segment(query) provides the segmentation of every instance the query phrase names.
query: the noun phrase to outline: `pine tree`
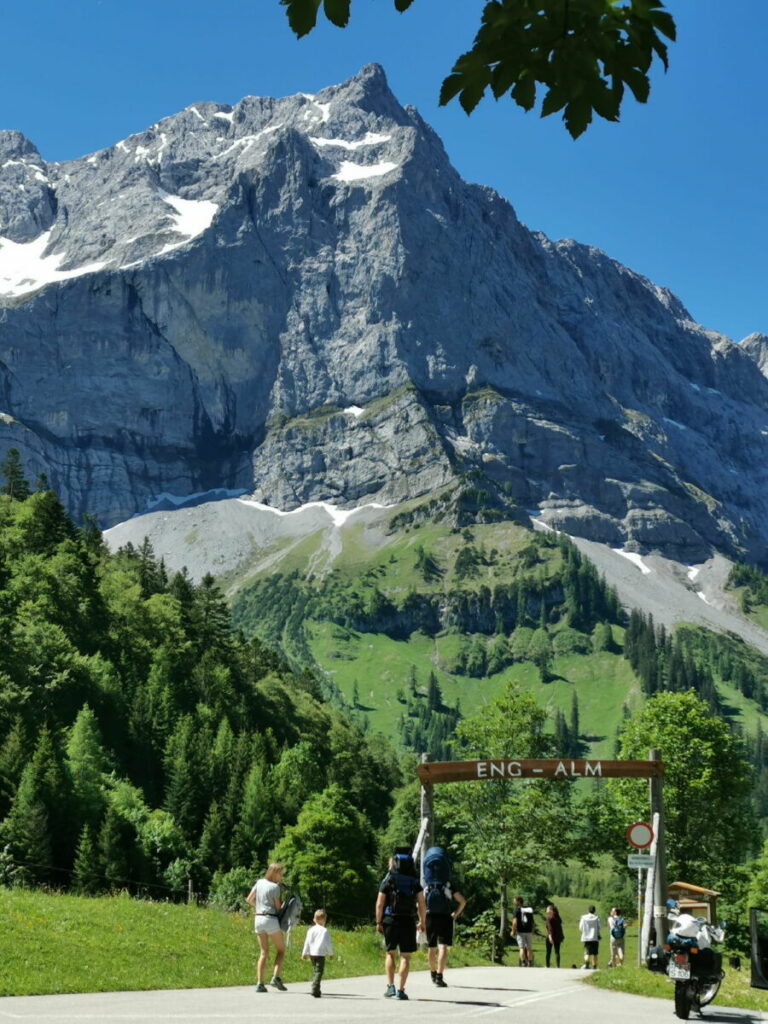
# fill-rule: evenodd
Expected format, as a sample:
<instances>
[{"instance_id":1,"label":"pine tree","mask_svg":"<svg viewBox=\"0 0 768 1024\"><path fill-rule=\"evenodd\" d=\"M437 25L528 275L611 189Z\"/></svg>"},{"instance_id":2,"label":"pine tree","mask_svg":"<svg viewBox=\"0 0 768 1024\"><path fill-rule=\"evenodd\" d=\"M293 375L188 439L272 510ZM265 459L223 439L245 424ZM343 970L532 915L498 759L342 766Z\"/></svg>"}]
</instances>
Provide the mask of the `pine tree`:
<instances>
[{"instance_id":1,"label":"pine tree","mask_svg":"<svg viewBox=\"0 0 768 1024\"><path fill-rule=\"evenodd\" d=\"M94 714L86 704L79 713L70 731L66 747L66 763L74 794L74 799L78 820L89 828L93 828L103 814L105 803L103 788L103 777L108 769L108 760L102 745L100 731Z\"/></svg>"},{"instance_id":2,"label":"pine tree","mask_svg":"<svg viewBox=\"0 0 768 1024\"><path fill-rule=\"evenodd\" d=\"M0 475L4 478L5 483L0 492L8 495L17 501L25 501L30 495L29 485L24 476L19 450L13 446L7 452L0 464Z\"/></svg>"},{"instance_id":3,"label":"pine tree","mask_svg":"<svg viewBox=\"0 0 768 1024\"><path fill-rule=\"evenodd\" d=\"M86 825L82 829L76 850L72 876L72 886L78 892L85 894L93 894L99 891L103 886L97 849L90 826Z\"/></svg>"},{"instance_id":4,"label":"pine tree","mask_svg":"<svg viewBox=\"0 0 768 1024\"><path fill-rule=\"evenodd\" d=\"M22 870L24 879L32 883L61 882L62 878L57 878L53 862L52 841L49 829L48 816L42 792L42 787L35 764L31 760L25 767L9 814L0 828L0 842L7 844L14 861Z\"/></svg>"},{"instance_id":5,"label":"pine tree","mask_svg":"<svg viewBox=\"0 0 768 1024\"><path fill-rule=\"evenodd\" d=\"M569 731L570 737L570 756L574 757L578 757L581 750L580 733L579 706L578 697L575 689L572 694Z\"/></svg>"},{"instance_id":6,"label":"pine tree","mask_svg":"<svg viewBox=\"0 0 768 1024\"><path fill-rule=\"evenodd\" d=\"M129 824L113 807L109 806L98 836L97 847L97 855L104 879L108 887L115 891L131 887L131 850L135 840L135 833Z\"/></svg>"}]
</instances>

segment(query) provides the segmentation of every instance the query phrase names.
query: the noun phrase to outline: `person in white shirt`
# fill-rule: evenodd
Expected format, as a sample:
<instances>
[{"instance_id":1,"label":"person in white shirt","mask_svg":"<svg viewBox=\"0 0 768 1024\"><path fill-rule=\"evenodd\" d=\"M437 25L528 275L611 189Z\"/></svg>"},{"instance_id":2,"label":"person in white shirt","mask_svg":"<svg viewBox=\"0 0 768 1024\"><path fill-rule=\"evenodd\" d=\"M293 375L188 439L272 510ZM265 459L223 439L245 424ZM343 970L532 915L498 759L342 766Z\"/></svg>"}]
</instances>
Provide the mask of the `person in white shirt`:
<instances>
[{"instance_id":1,"label":"person in white shirt","mask_svg":"<svg viewBox=\"0 0 768 1024\"><path fill-rule=\"evenodd\" d=\"M581 916L579 923L580 937L584 947L584 963L581 969L597 968L600 936L600 921L595 911L595 905L589 905L587 913Z\"/></svg>"},{"instance_id":2,"label":"person in white shirt","mask_svg":"<svg viewBox=\"0 0 768 1024\"><path fill-rule=\"evenodd\" d=\"M326 925L327 916L324 909L317 909L313 916L314 924L307 930L301 960L311 960L313 967L313 972L311 993L313 997L320 998L321 994L320 984L324 971L326 956L332 956L333 952L330 937Z\"/></svg>"}]
</instances>

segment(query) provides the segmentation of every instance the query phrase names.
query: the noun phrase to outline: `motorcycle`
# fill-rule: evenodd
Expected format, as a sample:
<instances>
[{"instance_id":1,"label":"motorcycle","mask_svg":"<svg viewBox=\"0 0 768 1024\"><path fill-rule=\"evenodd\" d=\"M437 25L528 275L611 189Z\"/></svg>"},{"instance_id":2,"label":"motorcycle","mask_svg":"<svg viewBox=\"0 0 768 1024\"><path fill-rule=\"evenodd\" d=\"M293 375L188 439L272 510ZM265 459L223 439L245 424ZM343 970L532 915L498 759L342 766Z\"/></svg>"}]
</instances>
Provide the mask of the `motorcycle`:
<instances>
[{"instance_id":1,"label":"motorcycle","mask_svg":"<svg viewBox=\"0 0 768 1024\"><path fill-rule=\"evenodd\" d=\"M670 928L666 943L662 947L651 950L648 961L649 969L664 970L668 977L675 985L675 1013L680 1019L687 1020L692 1009L698 1013L716 997L724 974L722 967L722 954L712 948L712 943L722 942L724 935L724 925L718 926L708 922L706 918L693 916L681 910L676 901L671 899L667 903Z\"/></svg>"}]
</instances>

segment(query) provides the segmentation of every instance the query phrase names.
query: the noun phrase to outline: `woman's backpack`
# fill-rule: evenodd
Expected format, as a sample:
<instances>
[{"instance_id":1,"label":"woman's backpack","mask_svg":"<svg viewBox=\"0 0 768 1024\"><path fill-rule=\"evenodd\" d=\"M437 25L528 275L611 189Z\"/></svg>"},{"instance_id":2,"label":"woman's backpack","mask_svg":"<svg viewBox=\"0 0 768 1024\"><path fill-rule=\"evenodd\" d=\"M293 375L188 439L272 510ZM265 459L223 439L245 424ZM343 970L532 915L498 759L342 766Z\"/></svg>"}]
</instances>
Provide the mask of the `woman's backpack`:
<instances>
[{"instance_id":1,"label":"woman's backpack","mask_svg":"<svg viewBox=\"0 0 768 1024\"><path fill-rule=\"evenodd\" d=\"M288 934L293 926L300 920L301 913L303 905L299 896L295 894L287 894L282 903L279 911L277 911L277 917L280 929Z\"/></svg>"}]
</instances>

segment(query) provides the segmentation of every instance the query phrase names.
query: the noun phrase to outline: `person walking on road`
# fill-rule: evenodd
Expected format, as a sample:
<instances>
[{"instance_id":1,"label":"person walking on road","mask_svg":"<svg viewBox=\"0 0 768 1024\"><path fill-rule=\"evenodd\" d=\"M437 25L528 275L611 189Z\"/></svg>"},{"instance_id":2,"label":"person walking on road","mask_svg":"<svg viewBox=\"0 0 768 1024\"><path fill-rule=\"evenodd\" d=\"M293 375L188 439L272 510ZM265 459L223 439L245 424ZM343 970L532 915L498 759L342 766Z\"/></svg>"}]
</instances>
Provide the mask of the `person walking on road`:
<instances>
[{"instance_id":1,"label":"person walking on road","mask_svg":"<svg viewBox=\"0 0 768 1024\"><path fill-rule=\"evenodd\" d=\"M610 956L608 967L616 967L623 966L624 962L624 947L626 924L625 920L621 915L620 910L616 907L612 907L607 919L610 947Z\"/></svg>"},{"instance_id":2,"label":"person walking on road","mask_svg":"<svg viewBox=\"0 0 768 1024\"><path fill-rule=\"evenodd\" d=\"M461 893L453 891L451 883L452 865L444 847L432 846L424 853L421 866L421 879L423 884L426 910L426 931L430 972L433 983L438 987L448 987L443 975L448 951L453 941L454 922L460 915L467 903Z\"/></svg>"},{"instance_id":3,"label":"person walking on road","mask_svg":"<svg viewBox=\"0 0 768 1024\"><path fill-rule=\"evenodd\" d=\"M514 907L510 931L518 946L519 954L519 962L521 967L528 967L533 966L532 951L532 940L534 919L532 906L525 906L522 896L518 895L514 900Z\"/></svg>"},{"instance_id":4,"label":"person walking on road","mask_svg":"<svg viewBox=\"0 0 768 1024\"><path fill-rule=\"evenodd\" d=\"M553 950L555 955L555 963L556 967L560 968L560 948L564 938L563 924L559 912L554 904L550 903L547 907L545 913L546 941L545 959L547 968L551 966L551 957Z\"/></svg>"},{"instance_id":5,"label":"person walking on road","mask_svg":"<svg viewBox=\"0 0 768 1024\"><path fill-rule=\"evenodd\" d=\"M595 905L589 905L587 913L581 916L579 923L580 937L584 947L584 963L581 969L597 968L600 936L600 921L595 911Z\"/></svg>"},{"instance_id":6,"label":"person walking on road","mask_svg":"<svg viewBox=\"0 0 768 1024\"><path fill-rule=\"evenodd\" d=\"M316 998L321 997L321 981L323 976L326 958L333 955L331 940L326 926L327 916L324 909L317 909L313 916L313 925L307 930L301 959L312 961L313 973L311 991L312 996Z\"/></svg>"},{"instance_id":7,"label":"person walking on road","mask_svg":"<svg viewBox=\"0 0 768 1024\"><path fill-rule=\"evenodd\" d=\"M389 862L389 870L380 884L375 907L375 917L376 931L384 935L385 949L385 970L387 982L385 997L393 997L399 1000L408 1000L405 989L410 963L410 957L417 947L417 931L423 932L425 928L425 903L422 887L415 875L414 863L410 851L398 850ZM398 987L395 986L395 953L398 949L400 954L398 968Z\"/></svg>"},{"instance_id":8,"label":"person walking on road","mask_svg":"<svg viewBox=\"0 0 768 1024\"><path fill-rule=\"evenodd\" d=\"M280 977L280 970L285 953L285 942L278 917L278 912L281 907L281 891L280 886L284 872L284 865L277 863L271 863L263 878L257 880L246 898L246 902L255 909L254 927L260 946L260 954L257 964L257 980L256 991L260 993L268 992L264 982L264 972L268 960L270 939L275 949L275 956L273 974L270 985L280 991L287 991Z\"/></svg>"}]
</instances>

